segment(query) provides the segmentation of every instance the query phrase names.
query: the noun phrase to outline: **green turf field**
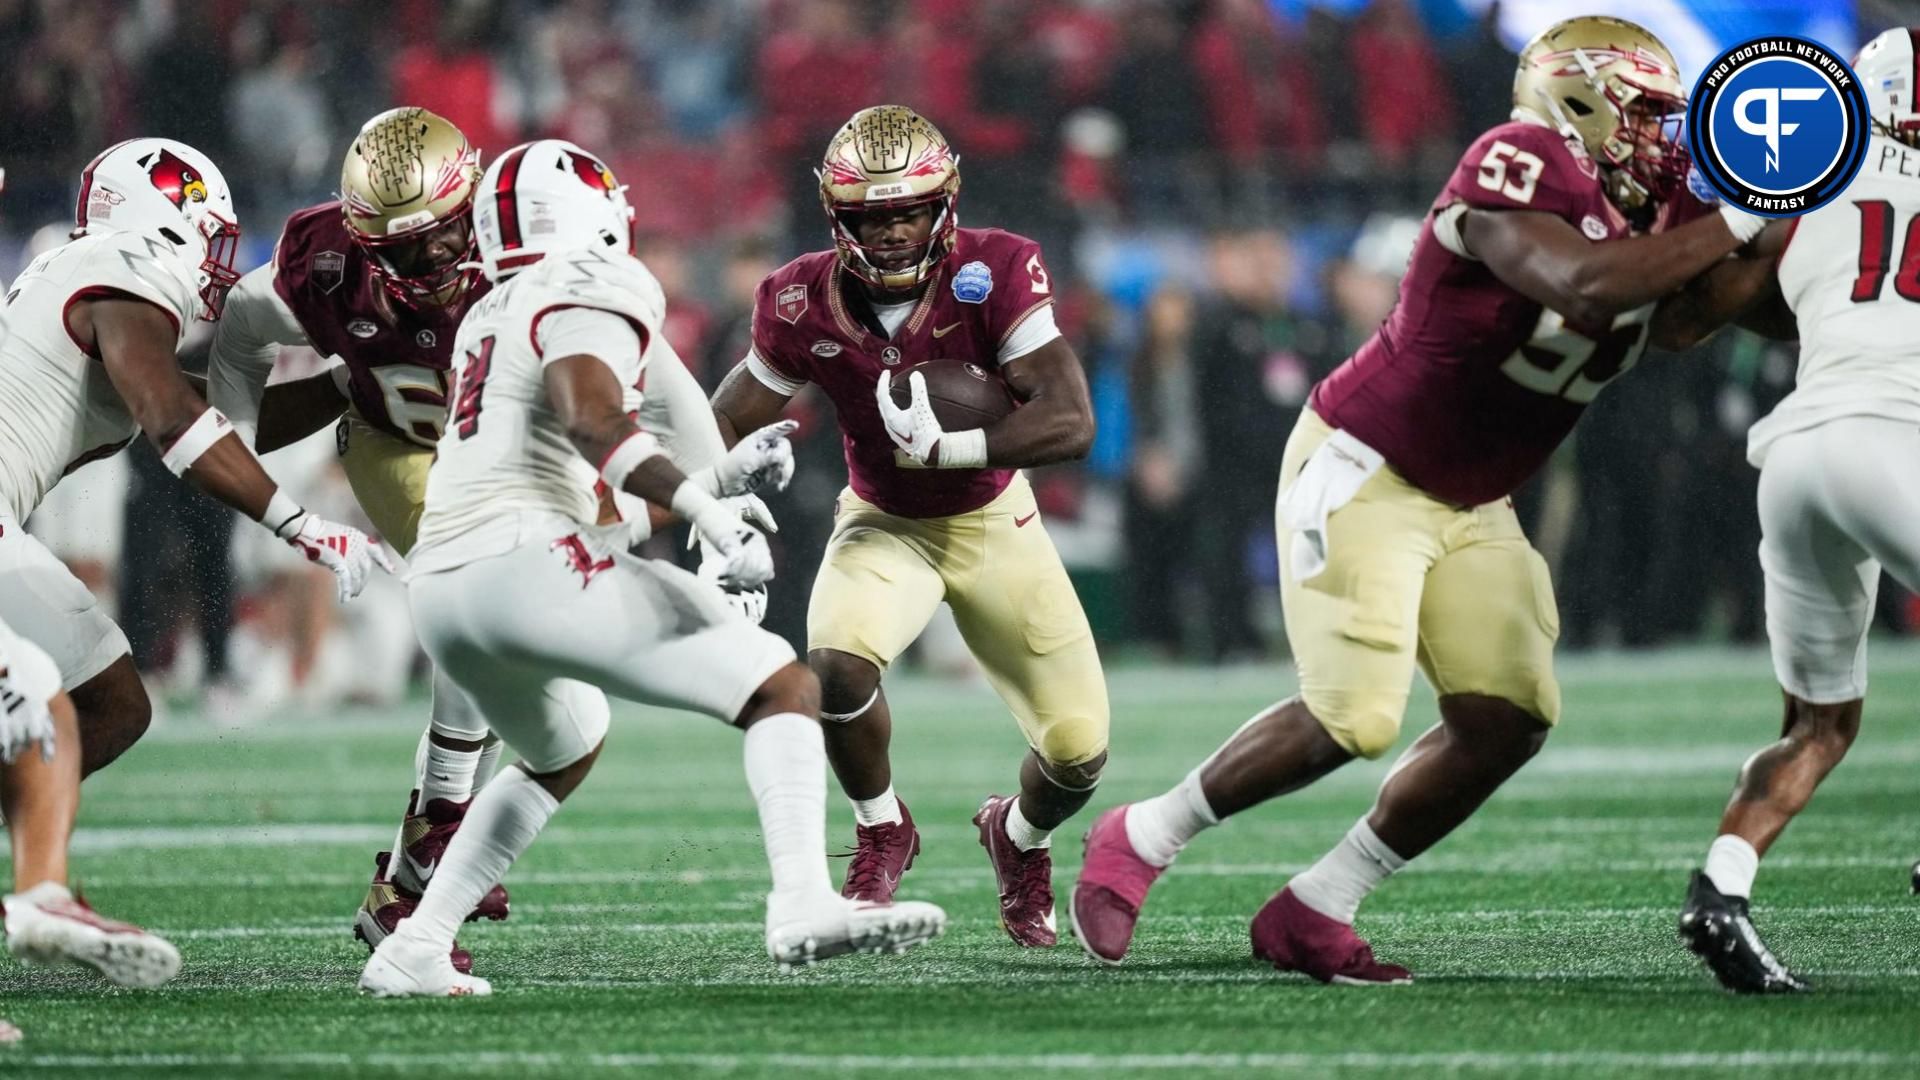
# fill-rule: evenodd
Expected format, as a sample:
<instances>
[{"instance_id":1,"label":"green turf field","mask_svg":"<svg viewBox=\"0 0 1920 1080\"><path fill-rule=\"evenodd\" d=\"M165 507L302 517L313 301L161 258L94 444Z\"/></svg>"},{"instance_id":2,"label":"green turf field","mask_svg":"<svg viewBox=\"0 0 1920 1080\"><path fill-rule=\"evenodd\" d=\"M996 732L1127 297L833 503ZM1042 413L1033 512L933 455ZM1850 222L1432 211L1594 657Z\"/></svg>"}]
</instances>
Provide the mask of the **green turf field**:
<instances>
[{"instance_id":1,"label":"green turf field","mask_svg":"<svg viewBox=\"0 0 1920 1080\"><path fill-rule=\"evenodd\" d=\"M1021 746L1011 720L981 687L895 680L896 778L925 835L925 852L901 892L948 907L949 935L906 958L858 957L782 978L763 955L760 924L765 869L733 733L707 721L630 710L619 714L599 769L509 878L515 916L462 937L497 990L489 1000L375 1002L352 990L365 953L348 932L376 848L391 836L423 710L335 719L289 719L244 732L213 732L179 716L88 786L76 868L100 908L169 932L187 958L180 978L162 993L115 992L80 974L0 965L0 1014L26 1030L26 1042L0 1052L0 1076L64 1070L144 1076L408 1075L1017 1076L1055 1069L1081 1075L1920 1075L1920 899L1907 896L1907 866L1920 852L1920 648L1877 646L1875 701L1853 755L1761 869L1757 916L1777 950L1816 981L1819 993L1792 999L1739 1000L1720 993L1672 937L1686 872L1701 856L1738 763L1776 731L1778 706L1764 654L1691 652L1565 661L1566 720L1545 751L1467 827L1372 897L1359 922L1381 956L1410 964L1420 981L1404 988L1329 988L1260 968L1249 958L1245 922L1271 892L1338 837L1367 805L1385 764L1359 766L1201 837L1154 893L1131 959L1121 971L1095 968L1069 939L1051 953L1017 951L995 925L991 874L967 820L984 794L1007 790ZM1158 791L1292 681L1278 666L1225 672L1136 668L1113 674L1114 762L1095 808ZM1056 882L1064 902L1077 866L1082 821L1061 831ZM835 798L829 840L851 839L850 812ZM1417 688L1409 735L1435 715L1424 688Z\"/></svg>"}]
</instances>

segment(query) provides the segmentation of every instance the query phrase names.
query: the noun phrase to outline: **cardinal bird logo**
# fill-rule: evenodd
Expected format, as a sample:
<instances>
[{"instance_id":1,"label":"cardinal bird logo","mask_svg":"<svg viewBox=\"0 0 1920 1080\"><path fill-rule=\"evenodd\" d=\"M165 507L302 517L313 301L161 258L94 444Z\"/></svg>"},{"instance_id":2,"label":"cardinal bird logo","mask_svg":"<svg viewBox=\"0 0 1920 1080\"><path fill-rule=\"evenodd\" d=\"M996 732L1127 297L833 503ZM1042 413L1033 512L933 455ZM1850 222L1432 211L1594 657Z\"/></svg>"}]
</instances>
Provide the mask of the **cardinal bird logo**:
<instances>
[{"instance_id":1,"label":"cardinal bird logo","mask_svg":"<svg viewBox=\"0 0 1920 1080\"><path fill-rule=\"evenodd\" d=\"M591 187L604 192L610 196L616 192L618 185L609 169L599 161L589 156L568 151L564 151L574 173Z\"/></svg>"},{"instance_id":2,"label":"cardinal bird logo","mask_svg":"<svg viewBox=\"0 0 1920 1080\"><path fill-rule=\"evenodd\" d=\"M187 202L207 202L209 195L207 186L198 172L188 163L166 149L160 149L153 157L147 169L152 185L177 206L183 209Z\"/></svg>"}]
</instances>

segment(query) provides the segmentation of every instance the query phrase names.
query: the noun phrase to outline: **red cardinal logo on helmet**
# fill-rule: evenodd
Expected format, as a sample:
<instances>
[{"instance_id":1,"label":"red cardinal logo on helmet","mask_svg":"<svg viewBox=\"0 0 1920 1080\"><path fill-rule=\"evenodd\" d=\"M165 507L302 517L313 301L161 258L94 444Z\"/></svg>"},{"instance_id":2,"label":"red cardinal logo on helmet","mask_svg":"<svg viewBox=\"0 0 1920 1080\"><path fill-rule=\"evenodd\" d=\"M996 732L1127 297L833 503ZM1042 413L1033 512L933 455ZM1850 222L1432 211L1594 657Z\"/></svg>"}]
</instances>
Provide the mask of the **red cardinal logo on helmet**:
<instances>
[{"instance_id":1,"label":"red cardinal logo on helmet","mask_svg":"<svg viewBox=\"0 0 1920 1080\"><path fill-rule=\"evenodd\" d=\"M612 174L607 167L592 157L568 151L564 151L575 174L590 186L611 196L616 192L618 186Z\"/></svg>"},{"instance_id":2,"label":"red cardinal logo on helmet","mask_svg":"<svg viewBox=\"0 0 1920 1080\"><path fill-rule=\"evenodd\" d=\"M163 148L158 150L147 170L153 186L177 206L183 208L187 201L206 202L209 196L205 182L197 171L183 159Z\"/></svg>"}]
</instances>

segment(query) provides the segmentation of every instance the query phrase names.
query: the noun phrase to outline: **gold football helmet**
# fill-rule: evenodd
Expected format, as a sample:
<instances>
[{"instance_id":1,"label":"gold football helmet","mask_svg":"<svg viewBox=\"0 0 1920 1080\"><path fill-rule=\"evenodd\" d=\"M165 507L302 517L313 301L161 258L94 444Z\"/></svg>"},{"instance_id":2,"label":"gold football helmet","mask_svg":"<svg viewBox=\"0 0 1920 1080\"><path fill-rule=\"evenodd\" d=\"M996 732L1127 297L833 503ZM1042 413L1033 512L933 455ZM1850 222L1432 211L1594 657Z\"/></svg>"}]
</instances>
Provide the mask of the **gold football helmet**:
<instances>
[{"instance_id":1,"label":"gold football helmet","mask_svg":"<svg viewBox=\"0 0 1920 1080\"><path fill-rule=\"evenodd\" d=\"M477 277L471 207L481 172L478 153L455 125L423 108L402 107L380 113L367 122L353 140L343 163L340 188L343 214L350 235L367 255L386 291L405 304L445 306L459 302Z\"/></svg>"},{"instance_id":2,"label":"gold football helmet","mask_svg":"<svg viewBox=\"0 0 1920 1080\"><path fill-rule=\"evenodd\" d=\"M839 261L856 278L886 292L903 292L919 286L952 248L957 225L956 204L960 183L957 157L937 127L908 107L883 104L857 111L829 142L818 176L821 202L829 217ZM875 262L873 248L860 242L854 223L867 211L908 209L931 204L936 217L922 257L909 266L894 268Z\"/></svg>"},{"instance_id":3,"label":"gold football helmet","mask_svg":"<svg viewBox=\"0 0 1920 1080\"><path fill-rule=\"evenodd\" d=\"M1533 39L1520 53L1513 90L1514 118L1542 123L1581 143L1606 174L1608 195L1623 210L1666 199L1684 182L1690 161L1677 136L1687 103L1676 62L1667 47L1651 31L1626 20L1604 16L1582 16L1560 21Z\"/></svg>"}]
</instances>

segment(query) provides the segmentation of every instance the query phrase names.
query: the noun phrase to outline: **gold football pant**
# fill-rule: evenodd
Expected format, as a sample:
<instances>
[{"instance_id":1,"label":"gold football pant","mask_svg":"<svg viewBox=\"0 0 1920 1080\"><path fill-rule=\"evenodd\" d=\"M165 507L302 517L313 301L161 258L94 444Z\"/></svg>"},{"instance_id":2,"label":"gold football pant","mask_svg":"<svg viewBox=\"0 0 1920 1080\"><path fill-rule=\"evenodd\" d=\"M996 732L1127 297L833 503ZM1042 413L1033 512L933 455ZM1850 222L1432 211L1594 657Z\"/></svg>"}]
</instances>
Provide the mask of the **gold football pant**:
<instances>
[{"instance_id":1,"label":"gold football pant","mask_svg":"<svg viewBox=\"0 0 1920 1080\"><path fill-rule=\"evenodd\" d=\"M351 409L339 423L336 433L339 458L357 501L383 541L402 556L410 552L416 540L425 498L428 472L434 458L434 450L400 438L372 426Z\"/></svg>"},{"instance_id":2,"label":"gold football pant","mask_svg":"<svg viewBox=\"0 0 1920 1080\"><path fill-rule=\"evenodd\" d=\"M1277 522L1284 619L1306 706L1341 746L1357 756L1378 757L1396 741L1416 663L1439 695L1470 693L1502 698L1550 725L1559 719L1560 694L1551 663L1559 622L1547 566L1525 537L1509 499L1463 509L1440 502L1383 465L1327 522L1327 567L1307 582L1295 581L1287 556L1292 533ZM1283 492L1333 429L1309 409L1295 426L1284 455L1281 486Z\"/></svg>"},{"instance_id":3,"label":"gold football pant","mask_svg":"<svg viewBox=\"0 0 1920 1080\"><path fill-rule=\"evenodd\" d=\"M1023 474L979 511L942 518L906 518L884 512L847 489L839 496L834 530L809 601L808 649L833 649L869 660L883 670L921 634L942 599L950 604L960 631L994 688L1016 717L1030 746L1050 765L1077 765L1095 758L1107 748L1109 715L1104 678L1088 622L1059 557L1039 518L1033 492Z\"/></svg>"}]
</instances>

